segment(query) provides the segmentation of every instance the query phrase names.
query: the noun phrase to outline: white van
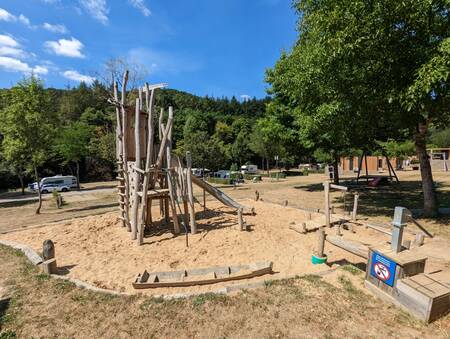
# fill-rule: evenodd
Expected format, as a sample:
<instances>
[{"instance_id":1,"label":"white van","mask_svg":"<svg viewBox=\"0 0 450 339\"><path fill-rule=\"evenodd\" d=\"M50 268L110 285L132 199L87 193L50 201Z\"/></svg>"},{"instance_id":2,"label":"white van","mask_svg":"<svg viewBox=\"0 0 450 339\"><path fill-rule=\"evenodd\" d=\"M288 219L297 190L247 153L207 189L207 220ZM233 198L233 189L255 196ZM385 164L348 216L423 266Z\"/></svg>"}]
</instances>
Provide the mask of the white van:
<instances>
[{"instance_id":1,"label":"white van","mask_svg":"<svg viewBox=\"0 0 450 339\"><path fill-rule=\"evenodd\" d=\"M257 165L244 165L242 166L241 167L241 173L244 174L257 174L258 169Z\"/></svg>"},{"instance_id":2,"label":"white van","mask_svg":"<svg viewBox=\"0 0 450 339\"><path fill-rule=\"evenodd\" d=\"M40 186L43 187L44 185L65 186L69 187L70 188L77 188L77 178L74 176L69 176L55 175L57 176L50 177L46 177L42 178L40 182ZM36 182L33 183L29 185L30 190L36 191L38 187Z\"/></svg>"}]
</instances>

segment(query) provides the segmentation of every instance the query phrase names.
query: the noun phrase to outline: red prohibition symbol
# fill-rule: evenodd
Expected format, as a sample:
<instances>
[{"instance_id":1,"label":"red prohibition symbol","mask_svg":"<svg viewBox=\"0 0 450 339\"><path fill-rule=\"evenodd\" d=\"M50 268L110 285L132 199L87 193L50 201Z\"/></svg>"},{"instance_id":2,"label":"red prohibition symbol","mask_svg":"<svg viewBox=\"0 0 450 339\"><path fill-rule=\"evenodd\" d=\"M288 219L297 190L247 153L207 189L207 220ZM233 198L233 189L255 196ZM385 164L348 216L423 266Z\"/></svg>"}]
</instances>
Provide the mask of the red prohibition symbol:
<instances>
[{"instance_id":1,"label":"red prohibition symbol","mask_svg":"<svg viewBox=\"0 0 450 339\"><path fill-rule=\"evenodd\" d=\"M388 268L383 264L378 262L374 266L374 271L378 278L381 280L385 281L389 280L390 276L390 273Z\"/></svg>"}]
</instances>

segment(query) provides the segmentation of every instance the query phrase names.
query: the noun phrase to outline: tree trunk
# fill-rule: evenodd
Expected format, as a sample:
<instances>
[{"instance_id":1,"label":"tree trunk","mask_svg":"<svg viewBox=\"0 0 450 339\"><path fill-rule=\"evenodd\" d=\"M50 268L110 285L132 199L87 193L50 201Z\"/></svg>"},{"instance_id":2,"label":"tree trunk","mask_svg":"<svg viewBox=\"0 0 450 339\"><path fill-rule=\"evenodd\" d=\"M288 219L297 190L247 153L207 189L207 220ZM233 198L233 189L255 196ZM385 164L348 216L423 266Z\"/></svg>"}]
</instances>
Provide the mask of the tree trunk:
<instances>
[{"instance_id":1,"label":"tree trunk","mask_svg":"<svg viewBox=\"0 0 450 339\"><path fill-rule=\"evenodd\" d=\"M339 184L339 167L338 169L339 163L339 158L335 158L334 160L333 167L333 183L337 185Z\"/></svg>"},{"instance_id":2,"label":"tree trunk","mask_svg":"<svg viewBox=\"0 0 450 339\"><path fill-rule=\"evenodd\" d=\"M267 172L267 173L269 176L270 177L269 161L269 158L266 158Z\"/></svg>"},{"instance_id":3,"label":"tree trunk","mask_svg":"<svg viewBox=\"0 0 450 339\"><path fill-rule=\"evenodd\" d=\"M21 171L20 173L19 171L18 176L20 182L21 188L21 194L24 195L25 193L25 189L23 177L23 173Z\"/></svg>"},{"instance_id":4,"label":"tree trunk","mask_svg":"<svg viewBox=\"0 0 450 339\"><path fill-rule=\"evenodd\" d=\"M76 161L76 171L77 185L77 189L79 192L80 188L80 183L79 168L79 163L80 162Z\"/></svg>"},{"instance_id":5,"label":"tree trunk","mask_svg":"<svg viewBox=\"0 0 450 339\"><path fill-rule=\"evenodd\" d=\"M40 212L42 205L42 201L41 190L39 178L38 173L36 165L34 168L36 183L37 181L38 193L38 197L39 199L38 206L35 213L38 214L40 214Z\"/></svg>"},{"instance_id":6,"label":"tree trunk","mask_svg":"<svg viewBox=\"0 0 450 339\"><path fill-rule=\"evenodd\" d=\"M422 186L424 201L424 211L423 215L427 217L433 217L437 216L438 212L438 205L433 179L431 167L428 156L426 148L426 139L428 128L428 123L419 123L418 129L414 137L416 152L419 159L422 182Z\"/></svg>"}]
</instances>

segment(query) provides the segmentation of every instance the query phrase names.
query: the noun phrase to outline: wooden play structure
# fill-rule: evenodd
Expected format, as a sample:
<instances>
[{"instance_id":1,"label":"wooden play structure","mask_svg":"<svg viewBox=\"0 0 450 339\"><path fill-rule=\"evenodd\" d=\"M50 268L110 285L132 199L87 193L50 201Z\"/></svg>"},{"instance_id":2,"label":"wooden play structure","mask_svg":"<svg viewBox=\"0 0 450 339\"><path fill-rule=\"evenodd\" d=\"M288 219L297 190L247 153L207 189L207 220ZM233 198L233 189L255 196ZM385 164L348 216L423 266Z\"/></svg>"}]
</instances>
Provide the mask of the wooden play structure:
<instances>
[{"instance_id":1,"label":"wooden play structure","mask_svg":"<svg viewBox=\"0 0 450 339\"><path fill-rule=\"evenodd\" d=\"M391 229L376 227L369 227L374 230L391 236L389 243L373 246L368 245L361 242L344 238L340 232L336 232L336 235L327 235L325 231L325 225L317 229L317 246L312 256L312 264L323 264L328 260L325 251L325 241L346 251L362 258L366 263L365 286L380 298L401 308L418 318L426 322L430 322L438 319L450 311L450 285L447 279L449 272L441 270L429 273L425 273L427 257L419 249L423 244L425 236L432 238L432 234L411 217L411 212L403 207L396 207ZM417 234L413 243L403 240L403 232L408 221L412 222L422 230ZM328 227L334 226L329 222ZM337 230L340 225L335 225Z\"/></svg>"},{"instance_id":2,"label":"wooden play structure","mask_svg":"<svg viewBox=\"0 0 450 339\"><path fill-rule=\"evenodd\" d=\"M156 288L165 287L185 287L199 285L205 285L238 280L248 279L272 273L273 262L258 262L256 263L243 265L216 267L164 272L157 272L149 273L145 271L137 276L133 284L134 289Z\"/></svg>"},{"instance_id":3,"label":"wooden play structure","mask_svg":"<svg viewBox=\"0 0 450 339\"><path fill-rule=\"evenodd\" d=\"M236 210L240 228L244 230L243 212L255 212L238 203L222 192L201 179L192 175L191 170L192 163L190 152L186 154L186 166L179 157L172 154L172 135L174 119L173 107L169 107L167 117L165 121L165 110L161 108L159 114L156 113L154 102L156 90L167 86L167 84L146 85L137 91L137 96L133 105L127 104L127 93L128 71L126 71L121 82L121 96L119 101L119 85L116 80L113 85L113 97L108 101L115 106L117 124L116 133L119 210L122 226L131 233L131 238L141 245L144 240L145 229L151 229L153 223L152 208L153 201L158 201L162 218L168 224L172 215L173 232L178 235L182 230L186 235L186 245L188 245L187 235L190 230L194 235L197 231L195 215L193 184L197 185L227 206Z\"/></svg>"}]
</instances>

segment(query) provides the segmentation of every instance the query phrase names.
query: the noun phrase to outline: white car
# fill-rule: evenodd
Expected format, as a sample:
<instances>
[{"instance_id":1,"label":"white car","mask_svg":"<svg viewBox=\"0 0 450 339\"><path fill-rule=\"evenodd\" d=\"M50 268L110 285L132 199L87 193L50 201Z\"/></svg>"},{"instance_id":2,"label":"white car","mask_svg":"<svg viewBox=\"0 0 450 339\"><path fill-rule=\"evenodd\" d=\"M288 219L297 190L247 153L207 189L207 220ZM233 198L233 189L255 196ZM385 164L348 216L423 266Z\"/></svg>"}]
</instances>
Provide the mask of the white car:
<instances>
[{"instance_id":1,"label":"white car","mask_svg":"<svg viewBox=\"0 0 450 339\"><path fill-rule=\"evenodd\" d=\"M60 192L65 192L70 191L70 187L65 185L49 184L44 184L41 188L41 193L45 194L46 193L55 192L53 191Z\"/></svg>"}]
</instances>

